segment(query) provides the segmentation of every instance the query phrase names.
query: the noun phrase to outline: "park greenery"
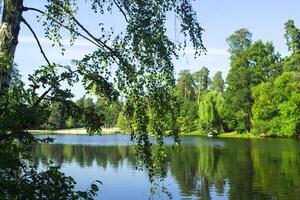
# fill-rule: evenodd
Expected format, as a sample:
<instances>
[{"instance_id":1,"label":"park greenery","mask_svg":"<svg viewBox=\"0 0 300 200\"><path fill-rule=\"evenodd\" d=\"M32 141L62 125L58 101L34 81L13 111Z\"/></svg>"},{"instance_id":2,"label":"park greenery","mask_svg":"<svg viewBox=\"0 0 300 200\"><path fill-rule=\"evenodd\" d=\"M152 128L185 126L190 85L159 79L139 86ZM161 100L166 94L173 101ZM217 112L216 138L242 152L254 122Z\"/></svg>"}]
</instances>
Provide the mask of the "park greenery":
<instances>
[{"instance_id":1,"label":"park greenery","mask_svg":"<svg viewBox=\"0 0 300 200\"><path fill-rule=\"evenodd\" d=\"M203 67L193 73L189 70L183 70L178 74L178 78L172 93L175 100L175 104L173 112L175 113L175 121L170 117L166 117L164 123L168 130L176 129L184 135L193 134L212 134L217 135L221 133L231 132L235 131L239 134L248 134L261 135L273 137L300 137L300 36L300 30L294 25L294 21L290 20L285 23L285 36L288 48L292 54L283 58L276 50L272 42L252 41L252 34L246 29L242 28L233 33L227 40L229 47L231 65L226 80L224 80L220 71L211 76L207 67ZM105 101L100 98L94 104L91 98L82 98L74 103L83 106L91 106L106 116L105 126L117 126L125 132L129 132L130 122L124 114L124 106L127 100L105 106ZM58 108L52 108L50 122L56 125L51 128L69 128L80 127L80 122L74 122L70 123L69 119L62 119L52 115L60 112ZM152 115L149 110L147 115Z\"/></svg>"},{"instance_id":2,"label":"park greenery","mask_svg":"<svg viewBox=\"0 0 300 200\"><path fill-rule=\"evenodd\" d=\"M227 39L230 54L230 69L224 82L221 72L217 72L213 77L210 77L208 68L203 67L198 71L192 73L188 70L181 71L177 80L175 89L173 93L176 99L177 108L176 113L176 125L179 131L183 133L214 134L234 131L240 134L251 134L268 136L273 137L300 137L300 131L300 31L294 24L294 20L290 20L285 23L285 33L286 43L291 54L283 58L276 50L272 42L252 41L252 34L247 29L243 28L236 31ZM175 125L165 120L165 123L173 126Z\"/></svg>"}]
</instances>

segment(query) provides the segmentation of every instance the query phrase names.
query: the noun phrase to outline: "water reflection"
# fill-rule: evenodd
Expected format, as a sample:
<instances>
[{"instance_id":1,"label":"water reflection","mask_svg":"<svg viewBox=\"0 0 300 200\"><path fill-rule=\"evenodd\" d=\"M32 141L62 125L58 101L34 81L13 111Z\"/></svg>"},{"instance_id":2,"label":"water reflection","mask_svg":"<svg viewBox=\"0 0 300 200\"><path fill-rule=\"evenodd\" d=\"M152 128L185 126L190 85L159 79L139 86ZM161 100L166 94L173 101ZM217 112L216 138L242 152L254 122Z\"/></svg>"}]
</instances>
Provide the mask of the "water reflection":
<instances>
[{"instance_id":1,"label":"water reflection","mask_svg":"<svg viewBox=\"0 0 300 200\"><path fill-rule=\"evenodd\" d=\"M182 140L182 150L174 149L167 145L168 164L167 168L171 190L175 194L173 199L246 199L298 199L300 195L300 143L294 140L264 139L255 140L235 139L214 140L214 139L191 137L187 137ZM111 177L112 184L118 184L118 177L110 171L126 173L130 176L133 172L136 166L136 160L134 154L134 147L131 145L103 145L59 144L42 144L37 146L32 150L35 164L45 166L48 160L52 160L59 165L66 165L66 168L74 166L84 169L100 168L108 173L107 176ZM79 175L80 180L87 179L94 181L95 177L89 177L85 174ZM140 181L136 179L148 179L144 174L137 177L131 177L136 181ZM146 187L146 182L136 184L141 188ZM117 192L117 188L111 188L109 192ZM147 198L147 195L136 197L137 200L143 197ZM125 187L123 193L129 190ZM133 198L129 195L128 200ZM173 187L171 183L177 185Z\"/></svg>"}]
</instances>

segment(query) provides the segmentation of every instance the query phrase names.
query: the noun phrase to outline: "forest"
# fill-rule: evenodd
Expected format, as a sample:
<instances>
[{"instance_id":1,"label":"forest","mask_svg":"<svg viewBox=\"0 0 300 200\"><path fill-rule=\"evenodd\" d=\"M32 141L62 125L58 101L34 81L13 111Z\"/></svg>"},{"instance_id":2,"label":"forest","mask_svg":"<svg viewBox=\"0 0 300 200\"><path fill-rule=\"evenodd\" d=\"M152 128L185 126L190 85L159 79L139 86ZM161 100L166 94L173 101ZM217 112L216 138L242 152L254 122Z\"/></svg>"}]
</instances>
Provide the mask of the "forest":
<instances>
[{"instance_id":1,"label":"forest","mask_svg":"<svg viewBox=\"0 0 300 200\"><path fill-rule=\"evenodd\" d=\"M193 73L189 70L182 70L178 75L175 87L172 93L174 97L176 104L174 108L176 119L175 124L172 118L165 118L164 123L168 130L176 129L183 134L204 134L211 133L216 134L236 131L238 133L243 134L252 133L258 135L262 135L273 137L300 137L300 31L294 24L294 20L290 20L284 23L286 44L292 55L283 57L275 48L272 42L265 42L261 40L253 41L251 32L244 28L236 31L226 39L229 46L230 58L230 70L225 80L222 76L222 72L219 71L212 76L206 66ZM130 123L126 118L123 107L126 101L110 102L104 98L100 98L94 103L92 98L83 97L75 102L79 107L95 110L104 118L104 126L111 127L117 126L125 132L129 130ZM54 129L84 127L80 120L75 121L71 118L62 118L59 107L54 104L50 106L52 111L47 123L38 128Z\"/></svg>"}]
</instances>

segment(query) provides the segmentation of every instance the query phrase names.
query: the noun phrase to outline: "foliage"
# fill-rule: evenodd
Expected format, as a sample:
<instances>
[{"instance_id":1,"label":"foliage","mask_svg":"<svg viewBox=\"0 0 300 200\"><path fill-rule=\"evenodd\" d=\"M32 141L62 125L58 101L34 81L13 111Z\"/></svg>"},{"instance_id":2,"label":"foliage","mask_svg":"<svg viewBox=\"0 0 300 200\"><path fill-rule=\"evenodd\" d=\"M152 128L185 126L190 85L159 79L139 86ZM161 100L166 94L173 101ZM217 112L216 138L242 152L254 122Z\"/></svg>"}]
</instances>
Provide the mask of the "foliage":
<instances>
[{"instance_id":1,"label":"foliage","mask_svg":"<svg viewBox=\"0 0 300 200\"><path fill-rule=\"evenodd\" d=\"M97 112L101 112L104 117L104 126L111 127L113 127L117 125L117 123L118 115L121 109L121 103L117 101L110 101L104 98L98 98L96 102L96 108Z\"/></svg>"},{"instance_id":2,"label":"foliage","mask_svg":"<svg viewBox=\"0 0 300 200\"><path fill-rule=\"evenodd\" d=\"M218 93L223 93L225 88L225 83L222 77L222 73L223 72L219 71L213 76L212 80L212 84L210 89L216 91Z\"/></svg>"},{"instance_id":3,"label":"foliage","mask_svg":"<svg viewBox=\"0 0 300 200\"><path fill-rule=\"evenodd\" d=\"M65 124L66 122L66 127L69 128L75 128L75 120L71 117L70 117L66 120Z\"/></svg>"},{"instance_id":4,"label":"foliage","mask_svg":"<svg viewBox=\"0 0 300 200\"><path fill-rule=\"evenodd\" d=\"M241 133L246 131L249 132L251 128L251 120L252 116L251 109L253 102L253 98L251 94L251 87L255 86L260 83L269 79L269 78L273 78L279 75L277 63L280 61L280 57L279 53L275 53L275 49L272 43L268 42L264 44L261 40L259 40L253 43L251 38L252 34L246 29L240 29L227 39L230 47L229 51L232 53L231 58L231 68L226 79L227 87L225 94L226 108L226 115L228 126L231 130L235 130Z\"/></svg>"},{"instance_id":5,"label":"foliage","mask_svg":"<svg viewBox=\"0 0 300 200\"><path fill-rule=\"evenodd\" d=\"M248 29L242 28L238 30L228 38L226 40L229 46L229 52L233 55L231 56L236 56L240 55L240 53L244 52L252 43L252 33L250 33Z\"/></svg>"},{"instance_id":6,"label":"foliage","mask_svg":"<svg viewBox=\"0 0 300 200\"><path fill-rule=\"evenodd\" d=\"M209 85L210 83L209 72L208 68L204 67L203 67L198 71L196 71L193 75L194 80L196 89L199 91L204 91L208 90Z\"/></svg>"},{"instance_id":7,"label":"foliage","mask_svg":"<svg viewBox=\"0 0 300 200\"><path fill-rule=\"evenodd\" d=\"M176 99L178 107L176 108L175 106L174 110L177 110L176 117L176 123L178 126L180 132L188 133L196 129L197 111L198 110L197 105L195 101L196 97L195 84L195 80L193 74L191 74L189 70L183 70L179 73L179 77L177 81L175 91Z\"/></svg>"},{"instance_id":8,"label":"foliage","mask_svg":"<svg viewBox=\"0 0 300 200\"><path fill-rule=\"evenodd\" d=\"M224 124L223 120L224 108L225 107L224 103L224 99L222 95L214 91L210 91L212 92L207 93L204 98L201 102L199 108L199 121L201 129L210 132L217 134L224 130Z\"/></svg>"},{"instance_id":9,"label":"foliage","mask_svg":"<svg viewBox=\"0 0 300 200\"><path fill-rule=\"evenodd\" d=\"M253 113L253 124L254 132L261 133L265 133L269 135L288 136L288 137L297 136L297 138L300 134L300 93L300 86L299 84L300 76L299 72L285 72L273 81L266 82L259 85L253 88L253 94L255 101L252 109Z\"/></svg>"},{"instance_id":10,"label":"foliage","mask_svg":"<svg viewBox=\"0 0 300 200\"><path fill-rule=\"evenodd\" d=\"M287 42L286 44L287 44L289 50L293 52L291 53L296 53L300 51L300 30L295 26L294 21L295 20L288 20L284 25L285 30L285 34L284 35Z\"/></svg>"},{"instance_id":11,"label":"foliage","mask_svg":"<svg viewBox=\"0 0 300 200\"><path fill-rule=\"evenodd\" d=\"M23 147L24 146L6 141L2 141L0 147L0 196L1 199L22 199L26 200L35 199L82 199L91 200L96 196L96 192L99 190L98 186L102 182L98 182L91 184L87 191L76 191L74 188L76 183L72 177L67 176L58 170L60 169L50 164L46 170L39 173L36 166L28 166L24 160L19 160L19 155L25 156Z\"/></svg>"},{"instance_id":12,"label":"foliage","mask_svg":"<svg viewBox=\"0 0 300 200\"><path fill-rule=\"evenodd\" d=\"M195 85L195 89L197 96L197 100L198 106L202 97L207 91L211 82L210 78L209 77L209 71L206 67L202 67L200 70L193 73L193 77Z\"/></svg>"},{"instance_id":13,"label":"foliage","mask_svg":"<svg viewBox=\"0 0 300 200\"><path fill-rule=\"evenodd\" d=\"M121 129L123 131L129 131L130 123L129 125L128 119L127 121L125 114L124 116L124 111L120 111L118 114L117 125L117 127Z\"/></svg>"},{"instance_id":14,"label":"foliage","mask_svg":"<svg viewBox=\"0 0 300 200\"><path fill-rule=\"evenodd\" d=\"M250 76L251 81L250 83L251 87L256 85L269 79L269 78L273 78L277 76L278 74L275 63L276 64L281 60L280 55L279 53L275 51L275 47L274 46L271 42L267 42L265 43L261 40L257 40L259 41L254 42L247 50L245 54L246 59L249 64L249 69L251 77Z\"/></svg>"},{"instance_id":15,"label":"foliage","mask_svg":"<svg viewBox=\"0 0 300 200\"><path fill-rule=\"evenodd\" d=\"M197 124L196 124L198 116L198 107L196 102L192 101L184 101L180 106L179 116L177 117L177 121L179 128L180 132L188 133L192 131L197 129Z\"/></svg>"},{"instance_id":16,"label":"foliage","mask_svg":"<svg viewBox=\"0 0 300 200\"><path fill-rule=\"evenodd\" d=\"M20 84L20 81L22 77L19 70L18 70L17 66L14 66L12 70L12 74L11 75L12 79L11 80L11 84L12 86L16 86Z\"/></svg>"},{"instance_id":17,"label":"foliage","mask_svg":"<svg viewBox=\"0 0 300 200\"><path fill-rule=\"evenodd\" d=\"M58 104L51 104L50 107L51 112L47 122L43 125L46 129L51 130L59 129L64 127L64 123L59 106ZM71 118L70 116L69 118Z\"/></svg>"},{"instance_id":18,"label":"foliage","mask_svg":"<svg viewBox=\"0 0 300 200\"><path fill-rule=\"evenodd\" d=\"M195 83L193 77L193 76L190 71L191 70L183 70L179 72L179 77L176 84L176 95L181 101L190 100L194 100L195 98Z\"/></svg>"}]
</instances>

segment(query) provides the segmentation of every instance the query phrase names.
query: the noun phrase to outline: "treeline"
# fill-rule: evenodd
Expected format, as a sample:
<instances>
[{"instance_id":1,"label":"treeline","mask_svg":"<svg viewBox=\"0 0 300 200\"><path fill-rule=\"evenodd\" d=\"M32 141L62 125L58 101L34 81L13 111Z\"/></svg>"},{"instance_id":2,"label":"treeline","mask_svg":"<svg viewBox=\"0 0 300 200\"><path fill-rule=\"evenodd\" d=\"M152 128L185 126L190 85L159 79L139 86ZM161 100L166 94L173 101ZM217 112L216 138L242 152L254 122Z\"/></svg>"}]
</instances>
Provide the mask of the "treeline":
<instances>
[{"instance_id":1,"label":"treeline","mask_svg":"<svg viewBox=\"0 0 300 200\"><path fill-rule=\"evenodd\" d=\"M179 111L177 115L177 123L181 132L189 132L198 130L203 132L215 134L222 132L227 132L236 131L239 133L246 133L265 134L269 136L274 136L291 137L300 136L300 31L294 24L294 20L290 20L285 23L285 36L288 48L291 52L291 55L284 58L276 51L272 42L252 41L252 35L248 30L243 28L236 31L227 39L230 55L230 69L225 82L222 80L221 72L217 72L212 79L209 76L209 70L205 67L195 73L185 70L180 72L176 87L176 96L179 107Z\"/></svg>"},{"instance_id":2,"label":"treeline","mask_svg":"<svg viewBox=\"0 0 300 200\"><path fill-rule=\"evenodd\" d=\"M218 134L222 132L230 132L262 134L270 136L293 137L300 137L300 31L294 24L294 20L290 20L285 23L285 36L288 48L291 52L291 55L283 58L276 50L272 42L263 42L262 40L252 41L252 34L247 29L243 28L236 31L227 39L230 55L230 69L225 81L220 71L211 76L207 67L203 67L192 74L189 70L182 70L179 74L174 91L175 108L169 118L164 120L166 130L176 130L182 133L186 133L195 132L201 134ZM104 122L103 126L117 126L124 131L128 131L130 124L123 111L123 105L127 102L109 102L104 99L100 98L94 103L92 99L83 97L74 103L85 109L91 109L95 110L103 115ZM62 117L58 106L53 105L51 109L51 114L47 124L44 124L42 128L53 129L83 127L82 121Z\"/></svg>"},{"instance_id":3,"label":"treeline","mask_svg":"<svg viewBox=\"0 0 300 200\"><path fill-rule=\"evenodd\" d=\"M103 127L115 127L117 123L118 115L122 106L120 102L109 101L104 98L98 98L95 102L92 98L83 96L83 97L76 101L74 103L82 110L94 112L94 111L100 116L102 116ZM51 104L50 111L51 109L51 113L46 123L45 123L40 127L36 127L42 129L49 129L51 130L69 128L80 128L84 127L83 119L84 115L80 119L75 119L71 117L65 116L62 111L58 104Z\"/></svg>"}]
</instances>

